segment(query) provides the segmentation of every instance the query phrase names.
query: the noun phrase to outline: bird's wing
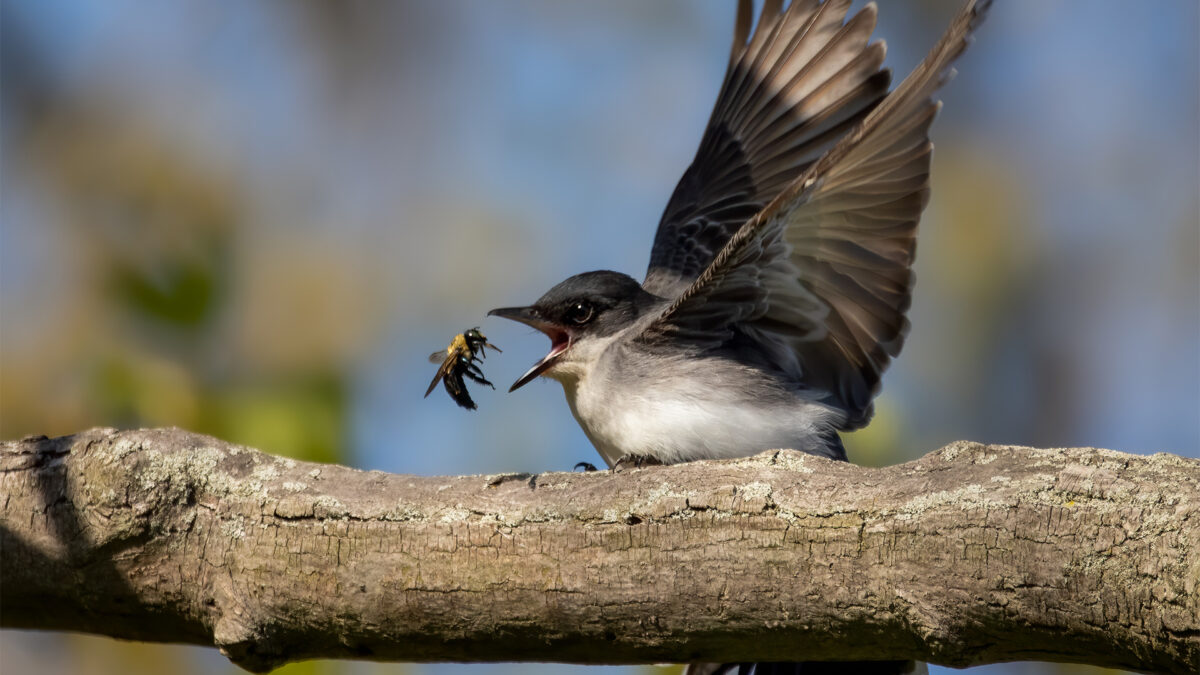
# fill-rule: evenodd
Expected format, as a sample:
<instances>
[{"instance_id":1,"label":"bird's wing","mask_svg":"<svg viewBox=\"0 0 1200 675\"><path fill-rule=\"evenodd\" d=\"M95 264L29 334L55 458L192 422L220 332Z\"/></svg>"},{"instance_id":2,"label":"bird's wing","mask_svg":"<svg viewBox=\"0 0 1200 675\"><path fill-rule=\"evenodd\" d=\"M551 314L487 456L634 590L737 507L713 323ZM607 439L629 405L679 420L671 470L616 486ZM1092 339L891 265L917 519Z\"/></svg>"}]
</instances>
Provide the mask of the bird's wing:
<instances>
[{"instance_id":1,"label":"bird's wing","mask_svg":"<svg viewBox=\"0 0 1200 675\"><path fill-rule=\"evenodd\" d=\"M724 82L695 158L679 182L665 210L655 238L644 288L658 295L671 298L689 286L739 228L861 120L889 90L891 72L881 68L886 50L884 42L867 44L877 18L873 3L845 22L850 0L795 0L784 10L781 0L767 0L751 37L751 0L740 1L732 49Z\"/></svg>"},{"instance_id":2,"label":"bird's wing","mask_svg":"<svg viewBox=\"0 0 1200 675\"><path fill-rule=\"evenodd\" d=\"M966 47L990 0L970 1L958 14L943 37L918 68L827 153L737 231L702 274L639 337L650 344L666 339L690 341L700 347L726 344L736 335L751 338L769 361L805 387L829 393L829 401L848 412L847 429L868 422L882 372L900 349L909 326L905 314L910 304L916 228L928 196L931 144L926 133L941 104L931 97L953 74L950 64Z\"/></svg>"}]
</instances>

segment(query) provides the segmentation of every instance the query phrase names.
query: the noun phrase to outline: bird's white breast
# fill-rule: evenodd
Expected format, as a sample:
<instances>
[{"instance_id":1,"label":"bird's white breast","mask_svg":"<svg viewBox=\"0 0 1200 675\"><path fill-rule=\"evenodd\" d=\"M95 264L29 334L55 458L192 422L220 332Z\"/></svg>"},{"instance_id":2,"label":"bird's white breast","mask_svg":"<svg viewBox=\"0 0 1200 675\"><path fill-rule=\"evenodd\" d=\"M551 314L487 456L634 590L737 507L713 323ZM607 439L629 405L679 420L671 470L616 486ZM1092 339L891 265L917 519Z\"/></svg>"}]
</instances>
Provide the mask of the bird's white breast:
<instances>
[{"instance_id":1,"label":"bird's white breast","mask_svg":"<svg viewBox=\"0 0 1200 675\"><path fill-rule=\"evenodd\" d=\"M734 364L681 359L675 364L656 363L657 377L647 377L627 355L609 354L577 377L562 379L569 406L583 429L609 466L626 454L649 456L666 463L708 458L723 458L752 455L768 449L787 448L812 451L822 445L841 415L834 408L798 397L766 395L762 376ZM717 381L723 386L706 386Z\"/></svg>"}]
</instances>

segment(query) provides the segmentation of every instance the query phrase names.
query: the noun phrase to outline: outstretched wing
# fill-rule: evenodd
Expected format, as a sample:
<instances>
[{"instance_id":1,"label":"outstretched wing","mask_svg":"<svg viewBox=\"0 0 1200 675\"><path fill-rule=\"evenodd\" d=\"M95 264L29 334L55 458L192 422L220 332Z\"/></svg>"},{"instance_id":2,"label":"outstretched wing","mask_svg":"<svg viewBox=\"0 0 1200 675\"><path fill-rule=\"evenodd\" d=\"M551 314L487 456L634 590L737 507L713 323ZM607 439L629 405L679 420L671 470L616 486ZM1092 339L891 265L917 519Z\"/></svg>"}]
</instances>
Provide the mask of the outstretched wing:
<instances>
[{"instance_id":1,"label":"outstretched wing","mask_svg":"<svg viewBox=\"0 0 1200 675\"><path fill-rule=\"evenodd\" d=\"M699 277L641 337L652 343L667 336L713 347L728 344L738 335L751 338L769 360L802 386L829 393L828 401L848 412L847 429L867 423L882 372L900 349L909 326L905 314L910 304L916 228L928 196L931 150L927 131L940 106L931 96L954 75L950 65L965 49L990 0L970 1L957 15L944 36L917 69L832 148L759 213L742 226Z\"/></svg>"},{"instance_id":2,"label":"outstretched wing","mask_svg":"<svg viewBox=\"0 0 1200 675\"><path fill-rule=\"evenodd\" d=\"M785 11L780 0L766 0L753 35L749 36L752 17L750 0L741 0L730 58L724 82L696 156L678 184L664 212L654 242L644 288L660 296L672 297L689 286L739 228L833 145L848 130L855 127L886 93L890 84L890 71L881 68L886 50L883 42L867 44L877 17L873 3L844 23L850 0L794 0Z\"/></svg>"}]
</instances>

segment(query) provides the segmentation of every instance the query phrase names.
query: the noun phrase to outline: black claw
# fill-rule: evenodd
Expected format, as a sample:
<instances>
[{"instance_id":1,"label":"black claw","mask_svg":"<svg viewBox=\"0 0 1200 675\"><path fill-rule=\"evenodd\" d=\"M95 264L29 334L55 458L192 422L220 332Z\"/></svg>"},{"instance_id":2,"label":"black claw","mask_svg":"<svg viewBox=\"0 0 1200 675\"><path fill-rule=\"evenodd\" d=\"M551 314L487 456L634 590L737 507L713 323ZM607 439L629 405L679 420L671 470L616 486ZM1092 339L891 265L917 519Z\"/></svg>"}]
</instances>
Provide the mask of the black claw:
<instances>
[{"instance_id":1,"label":"black claw","mask_svg":"<svg viewBox=\"0 0 1200 675\"><path fill-rule=\"evenodd\" d=\"M592 464L588 462L580 462L573 466L573 471L578 470L581 466L585 472L594 472L598 469Z\"/></svg>"},{"instance_id":2,"label":"black claw","mask_svg":"<svg viewBox=\"0 0 1200 675\"><path fill-rule=\"evenodd\" d=\"M662 461L652 456L642 455L626 454L619 458L612 467L612 471L616 472L624 465L631 465L632 468L639 469L650 466L663 465Z\"/></svg>"}]
</instances>

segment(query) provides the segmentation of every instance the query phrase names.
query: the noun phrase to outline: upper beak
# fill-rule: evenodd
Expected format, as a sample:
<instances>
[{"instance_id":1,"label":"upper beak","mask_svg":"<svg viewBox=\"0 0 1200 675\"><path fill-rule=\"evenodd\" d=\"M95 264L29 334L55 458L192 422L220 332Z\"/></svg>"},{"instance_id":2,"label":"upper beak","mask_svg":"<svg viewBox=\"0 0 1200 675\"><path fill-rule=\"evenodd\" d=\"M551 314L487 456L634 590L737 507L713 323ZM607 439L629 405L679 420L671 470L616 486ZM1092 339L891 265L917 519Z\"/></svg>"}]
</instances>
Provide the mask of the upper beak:
<instances>
[{"instance_id":1,"label":"upper beak","mask_svg":"<svg viewBox=\"0 0 1200 675\"><path fill-rule=\"evenodd\" d=\"M543 326L549 325L547 322L541 319L535 309L531 307L510 307L493 309L486 313L489 316L497 316L526 324L543 331Z\"/></svg>"},{"instance_id":2,"label":"upper beak","mask_svg":"<svg viewBox=\"0 0 1200 675\"><path fill-rule=\"evenodd\" d=\"M510 387L509 393L528 383L551 367L555 361L570 345L570 335L565 329L555 323L542 319L536 310L531 307L510 307L490 310L487 314L497 316L526 324L546 334L552 341L552 347L550 351L545 357L535 364Z\"/></svg>"}]
</instances>

